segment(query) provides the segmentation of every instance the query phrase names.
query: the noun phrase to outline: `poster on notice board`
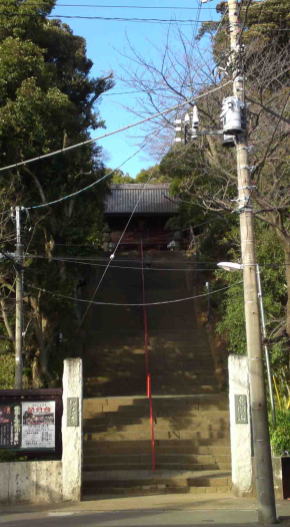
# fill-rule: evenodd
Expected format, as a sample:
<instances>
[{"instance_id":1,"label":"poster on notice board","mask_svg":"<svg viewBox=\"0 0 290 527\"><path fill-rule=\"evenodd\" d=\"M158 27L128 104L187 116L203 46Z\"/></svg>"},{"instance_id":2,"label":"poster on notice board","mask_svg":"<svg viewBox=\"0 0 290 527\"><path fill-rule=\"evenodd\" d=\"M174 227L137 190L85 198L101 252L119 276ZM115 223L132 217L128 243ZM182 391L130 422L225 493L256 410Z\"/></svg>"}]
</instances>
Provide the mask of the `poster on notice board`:
<instances>
[{"instance_id":1,"label":"poster on notice board","mask_svg":"<svg viewBox=\"0 0 290 527\"><path fill-rule=\"evenodd\" d=\"M22 426L21 448L26 449L42 448L55 449L55 401L43 401L37 402L21 402L22 410Z\"/></svg>"},{"instance_id":2,"label":"poster on notice board","mask_svg":"<svg viewBox=\"0 0 290 527\"><path fill-rule=\"evenodd\" d=\"M0 405L0 448L16 448L20 446L21 435L20 424L20 419L21 409L20 404L7 404L3 405Z\"/></svg>"}]
</instances>

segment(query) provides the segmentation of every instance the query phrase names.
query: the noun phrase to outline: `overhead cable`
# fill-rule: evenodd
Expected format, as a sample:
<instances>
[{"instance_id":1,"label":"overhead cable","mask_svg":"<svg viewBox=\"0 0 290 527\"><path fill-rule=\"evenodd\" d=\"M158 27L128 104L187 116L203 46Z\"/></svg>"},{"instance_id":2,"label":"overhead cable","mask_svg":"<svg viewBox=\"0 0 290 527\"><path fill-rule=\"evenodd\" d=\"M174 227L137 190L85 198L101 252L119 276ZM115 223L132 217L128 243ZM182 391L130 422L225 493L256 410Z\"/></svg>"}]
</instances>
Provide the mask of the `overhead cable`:
<instances>
[{"instance_id":1,"label":"overhead cable","mask_svg":"<svg viewBox=\"0 0 290 527\"><path fill-rule=\"evenodd\" d=\"M171 23L189 24L196 23L196 19L180 19L172 18L168 19L156 18L148 18L126 17L113 17L81 15L68 15L58 14L48 15L44 15L40 13L18 13L0 12L0 16L3 16L8 18L15 17L29 17L33 18L38 17L44 17L48 19L78 19L89 20L110 21L125 22L148 23L166 23L173 24ZM198 21L198 23L206 23L215 22L212 20L205 20L201 21Z\"/></svg>"},{"instance_id":2,"label":"overhead cable","mask_svg":"<svg viewBox=\"0 0 290 527\"><path fill-rule=\"evenodd\" d=\"M176 23L186 25L190 25L196 23L197 19L182 19L172 18L168 19L156 18L148 18L126 17L112 17L96 16L74 15L65 15L61 14L47 15L39 13L15 13L1 12L0 10L0 16L9 18L16 17L28 17L33 18L40 17L48 19L81 19L86 20L105 21L122 22L145 23L169 24ZM285 31L290 31L290 29L286 28L271 28L267 30L268 32ZM199 24L216 22L216 20L199 20L198 22Z\"/></svg>"},{"instance_id":3,"label":"overhead cable","mask_svg":"<svg viewBox=\"0 0 290 527\"><path fill-rule=\"evenodd\" d=\"M59 261L71 263L82 263L94 266L100 266L105 267L107 258L99 256L100 257L80 256L56 256L50 257L43 255L27 254L27 258L43 259L53 261ZM215 261L188 261L188 266L183 268L181 267L157 267L153 269L169 271L171 270L178 271L176 270L185 271L207 271L220 270L216 268L217 262ZM119 265L121 266L113 265L112 267L124 269L141 269L141 260L126 258L114 258L114 262L122 262L127 263L132 262L137 265ZM269 268L276 268L290 266L290 264L284 263L269 263L265 262L259 264L260 267ZM152 260L152 264L164 263L164 259ZM174 258L174 264L182 263L186 263L185 259L181 260L177 260ZM193 267L189 267L189 265L205 265L209 268L204 267L200 268ZM150 265L149 270L154 268Z\"/></svg>"},{"instance_id":4,"label":"overhead cable","mask_svg":"<svg viewBox=\"0 0 290 527\"><path fill-rule=\"evenodd\" d=\"M34 255L29 254L27 258L43 259L51 261L71 263L90 266L93 267L106 267L106 264L102 263L96 263L89 261L71 258L54 257L50 258L46 256ZM146 266L146 261L145 263L144 271L171 271L192 272L199 271L197 272L211 271L215 270L215 267L209 268L202 268L188 267L184 268L164 267L153 267L150 265ZM142 270L142 266L111 265L110 269L123 269Z\"/></svg>"},{"instance_id":5,"label":"overhead cable","mask_svg":"<svg viewBox=\"0 0 290 527\"><path fill-rule=\"evenodd\" d=\"M139 121L130 124L113 131L101 135L97 137L88 139L84 141L44 154L2 167L0 167L0 172L15 168L57 155L63 153L67 152L80 147L91 144L97 141L125 131L140 125L144 124L149 121L178 109L193 101L198 100L212 94L217 91L222 89L233 82L230 80L225 83L214 88L202 94L190 98L183 102L161 111Z\"/></svg>"},{"instance_id":6,"label":"overhead cable","mask_svg":"<svg viewBox=\"0 0 290 527\"><path fill-rule=\"evenodd\" d=\"M123 307L135 307L154 306L165 305L184 302L193 300L198 298L207 297L218 293L234 287L244 282L241 280L230 285L216 290L188 297L174 299L163 301L140 303L123 303L111 302L95 301L84 299L77 298L50 291L46 289L37 287L30 284L29 285L31 288L50 295L73 301L74 302L86 303L94 305L106 306Z\"/></svg>"},{"instance_id":7,"label":"overhead cable","mask_svg":"<svg viewBox=\"0 0 290 527\"><path fill-rule=\"evenodd\" d=\"M92 188L106 179L113 176L114 172L122 168L126 163L137 155L143 148L142 146L139 148L116 168L111 171L95 181L79 190L69 194L57 199L44 203L33 206L25 207L26 211L27 210L37 209L54 205L59 203L65 200L70 199Z\"/></svg>"},{"instance_id":8,"label":"overhead cable","mask_svg":"<svg viewBox=\"0 0 290 527\"><path fill-rule=\"evenodd\" d=\"M154 5L150 6L146 5L113 5L107 4L109 5L101 4L76 4L58 3L56 7L62 7L85 8L109 8L109 9L113 8L130 9L147 9L154 10L159 9L157 10L165 9L188 10L198 10L198 7L186 6L158 6ZM39 4L32 2L26 2L24 7L39 7ZM209 10L213 10L213 7L204 7L204 9ZM0 5L2 5L2 2L0 2Z\"/></svg>"},{"instance_id":9,"label":"overhead cable","mask_svg":"<svg viewBox=\"0 0 290 527\"><path fill-rule=\"evenodd\" d=\"M147 186L150 182L153 177L153 174L151 174L143 186L141 190L131 213L127 222L112 253L110 255L108 262L100 279L95 289L91 298L91 303L87 307L84 313L80 322L80 327L81 327L96 296L97 292L98 292L108 270L112 262L125 234L138 206L141 199L144 191Z\"/></svg>"}]
</instances>

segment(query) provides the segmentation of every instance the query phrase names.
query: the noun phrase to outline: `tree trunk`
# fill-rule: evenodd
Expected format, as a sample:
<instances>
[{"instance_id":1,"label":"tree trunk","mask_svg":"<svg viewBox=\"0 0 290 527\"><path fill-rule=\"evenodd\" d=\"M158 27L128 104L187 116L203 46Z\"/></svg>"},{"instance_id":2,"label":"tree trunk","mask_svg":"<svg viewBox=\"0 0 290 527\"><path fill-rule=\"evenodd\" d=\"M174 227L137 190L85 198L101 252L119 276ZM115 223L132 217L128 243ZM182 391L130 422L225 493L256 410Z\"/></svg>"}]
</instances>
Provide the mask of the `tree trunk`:
<instances>
[{"instance_id":1,"label":"tree trunk","mask_svg":"<svg viewBox=\"0 0 290 527\"><path fill-rule=\"evenodd\" d=\"M2 316L5 327L10 341L13 345L14 348L15 346L15 340L13 331L11 326L9 320L7 312L7 307L4 299L2 299L0 300L1 310Z\"/></svg>"},{"instance_id":2,"label":"tree trunk","mask_svg":"<svg viewBox=\"0 0 290 527\"><path fill-rule=\"evenodd\" d=\"M285 247L285 262L286 272L285 270L286 278L287 290L288 296L286 310L286 331L289 338L290 338L290 247Z\"/></svg>"}]
</instances>

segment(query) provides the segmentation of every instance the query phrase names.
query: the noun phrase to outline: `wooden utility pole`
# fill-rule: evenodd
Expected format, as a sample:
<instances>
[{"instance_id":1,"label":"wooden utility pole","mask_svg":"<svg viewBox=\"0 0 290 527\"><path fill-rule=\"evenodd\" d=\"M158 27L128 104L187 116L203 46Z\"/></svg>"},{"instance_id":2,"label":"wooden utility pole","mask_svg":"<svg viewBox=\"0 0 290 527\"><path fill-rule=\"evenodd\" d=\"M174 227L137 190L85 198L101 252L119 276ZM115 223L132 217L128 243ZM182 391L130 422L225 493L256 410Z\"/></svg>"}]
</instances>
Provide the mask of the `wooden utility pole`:
<instances>
[{"instance_id":1,"label":"wooden utility pole","mask_svg":"<svg viewBox=\"0 0 290 527\"><path fill-rule=\"evenodd\" d=\"M15 253L16 283L16 300L15 323L15 389L22 389L22 374L23 366L22 355L23 323L23 272L22 268L23 260L23 247L21 241L21 207L17 206L15 209L16 233L16 249Z\"/></svg>"},{"instance_id":2,"label":"wooden utility pole","mask_svg":"<svg viewBox=\"0 0 290 527\"><path fill-rule=\"evenodd\" d=\"M267 403L264 377L263 354L258 296L254 231L254 219L251 198L252 186L248 156L246 124L244 130L235 136L237 159L238 197L238 210L240 217L241 250L243 267L246 332L250 391L250 398L255 464L256 489L258 504L258 520L264 524L277 522L276 513L271 455L267 413ZM228 0L229 21L230 25L231 63L233 70L233 95L243 103L245 98L245 78L242 70L239 66L240 44L241 31L238 16L238 7L237 0Z\"/></svg>"}]
</instances>

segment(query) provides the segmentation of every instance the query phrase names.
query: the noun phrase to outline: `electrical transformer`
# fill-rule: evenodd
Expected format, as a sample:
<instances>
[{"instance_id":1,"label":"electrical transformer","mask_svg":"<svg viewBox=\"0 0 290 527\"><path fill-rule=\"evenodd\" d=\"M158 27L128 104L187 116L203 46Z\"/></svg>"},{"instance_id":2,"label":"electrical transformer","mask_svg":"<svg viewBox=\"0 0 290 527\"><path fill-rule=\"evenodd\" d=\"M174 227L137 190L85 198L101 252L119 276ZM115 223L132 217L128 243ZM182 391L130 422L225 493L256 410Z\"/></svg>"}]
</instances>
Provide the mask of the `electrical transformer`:
<instances>
[{"instance_id":1,"label":"electrical transformer","mask_svg":"<svg viewBox=\"0 0 290 527\"><path fill-rule=\"evenodd\" d=\"M223 129L224 134L229 135L234 135L242 132L244 128L244 103L234 96L230 96L223 99L221 118Z\"/></svg>"}]
</instances>

